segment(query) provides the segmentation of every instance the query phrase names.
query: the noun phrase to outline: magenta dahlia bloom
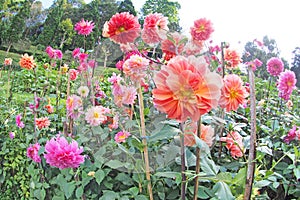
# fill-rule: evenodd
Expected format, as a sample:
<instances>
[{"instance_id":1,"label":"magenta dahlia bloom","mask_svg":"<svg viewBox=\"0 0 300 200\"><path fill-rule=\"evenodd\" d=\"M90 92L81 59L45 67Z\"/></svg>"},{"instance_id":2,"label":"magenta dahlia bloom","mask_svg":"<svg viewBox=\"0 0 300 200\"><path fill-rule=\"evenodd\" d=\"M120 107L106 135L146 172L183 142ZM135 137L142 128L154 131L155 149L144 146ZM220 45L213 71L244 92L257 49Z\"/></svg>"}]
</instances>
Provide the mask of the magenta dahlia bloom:
<instances>
[{"instance_id":1,"label":"magenta dahlia bloom","mask_svg":"<svg viewBox=\"0 0 300 200\"><path fill-rule=\"evenodd\" d=\"M21 121L22 117L22 115L20 114L16 116L16 125L20 128L24 128L25 126L25 124Z\"/></svg>"},{"instance_id":2,"label":"magenta dahlia bloom","mask_svg":"<svg viewBox=\"0 0 300 200\"><path fill-rule=\"evenodd\" d=\"M295 88L297 87L295 86L297 81L294 72L289 70L286 70L280 74L279 77L278 83L277 87L279 91L279 97L284 98L282 99L289 100L290 98L290 96Z\"/></svg>"},{"instance_id":3,"label":"magenta dahlia bloom","mask_svg":"<svg viewBox=\"0 0 300 200\"><path fill-rule=\"evenodd\" d=\"M94 23L91 21L86 20L86 22L84 19L80 19L82 20L80 21L75 24L75 28L74 28L76 32L77 30L78 34L87 36L88 35L92 32L94 27Z\"/></svg>"},{"instance_id":4,"label":"magenta dahlia bloom","mask_svg":"<svg viewBox=\"0 0 300 200\"><path fill-rule=\"evenodd\" d=\"M84 162L84 156L80 155L83 151L82 147L78 148L78 144L74 139L70 144L64 137L60 137L60 135L59 134L56 138L52 138L51 140L46 142L45 149L46 155L45 153L44 157L49 165L55 167L62 169L69 168L75 168L79 167L80 164Z\"/></svg>"},{"instance_id":5,"label":"magenta dahlia bloom","mask_svg":"<svg viewBox=\"0 0 300 200\"><path fill-rule=\"evenodd\" d=\"M284 65L281 59L274 57L270 58L267 62L267 70L270 74L270 75L274 76L278 76L283 70L284 69Z\"/></svg>"},{"instance_id":6,"label":"magenta dahlia bloom","mask_svg":"<svg viewBox=\"0 0 300 200\"><path fill-rule=\"evenodd\" d=\"M31 159L35 162L40 163L41 161L41 159L38 153L38 152L40 148L40 147L39 143L37 143L33 145L31 143L30 145L27 149L27 157Z\"/></svg>"},{"instance_id":7,"label":"magenta dahlia bloom","mask_svg":"<svg viewBox=\"0 0 300 200\"><path fill-rule=\"evenodd\" d=\"M288 144L293 140L297 138L297 133L296 135L297 130L296 132L297 126L293 126L293 128L289 130L288 134L283 138L283 141ZM298 128L299 130L299 127Z\"/></svg>"}]
</instances>

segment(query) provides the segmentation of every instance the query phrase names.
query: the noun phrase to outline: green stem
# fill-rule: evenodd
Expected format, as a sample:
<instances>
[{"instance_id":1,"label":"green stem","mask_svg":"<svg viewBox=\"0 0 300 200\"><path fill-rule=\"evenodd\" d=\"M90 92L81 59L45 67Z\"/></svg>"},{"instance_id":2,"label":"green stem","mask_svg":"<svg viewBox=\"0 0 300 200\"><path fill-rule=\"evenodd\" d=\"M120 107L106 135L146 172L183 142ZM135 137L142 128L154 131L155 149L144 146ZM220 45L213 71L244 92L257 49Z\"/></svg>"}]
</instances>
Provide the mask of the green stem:
<instances>
[{"instance_id":1,"label":"green stem","mask_svg":"<svg viewBox=\"0 0 300 200\"><path fill-rule=\"evenodd\" d=\"M144 160L145 164L146 178L148 182L147 186L150 200L153 200L153 195L151 182L150 169L149 158L147 142L146 137L146 131L144 113L144 107L143 96L141 86L139 86L138 91L139 109L140 113L141 131L141 137L143 138L142 140L144 147Z\"/></svg>"}]
</instances>

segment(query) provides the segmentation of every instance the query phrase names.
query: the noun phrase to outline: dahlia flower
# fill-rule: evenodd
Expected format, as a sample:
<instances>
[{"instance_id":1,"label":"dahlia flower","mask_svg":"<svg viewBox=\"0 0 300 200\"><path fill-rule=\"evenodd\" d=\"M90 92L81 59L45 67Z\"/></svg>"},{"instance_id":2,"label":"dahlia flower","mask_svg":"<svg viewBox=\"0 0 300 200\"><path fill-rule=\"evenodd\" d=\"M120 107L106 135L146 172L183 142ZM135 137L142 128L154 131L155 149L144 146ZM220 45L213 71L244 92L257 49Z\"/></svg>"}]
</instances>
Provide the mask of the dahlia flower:
<instances>
[{"instance_id":1,"label":"dahlia flower","mask_svg":"<svg viewBox=\"0 0 300 200\"><path fill-rule=\"evenodd\" d=\"M193 146L196 144L196 140L195 139L198 127L197 126L197 122L193 122L189 124L189 126L184 129L184 146ZM214 129L209 125L206 126L206 125L201 124L201 130L200 139L203 140L210 148L213 144L214 138Z\"/></svg>"},{"instance_id":2,"label":"dahlia flower","mask_svg":"<svg viewBox=\"0 0 300 200\"><path fill-rule=\"evenodd\" d=\"M97 126L106 122L108 118L106 114L108 114L110 113L110 109L102 106L95 106L88 109L85 116L85 120L92 126Z\"/></svg>"},{"instance_id":3,"label":"dahlia flower","mask_svg":"<svg viewBox=\"0 0 300 200\"><path fill-rule=\"evenodd\" d=\"M238 133L234 131L230 131L232 132L228 133L226 137L221 137L219 141L226 142L226 147L230 152L231 156L235 159L236 159L243 156L244 147L243 142L243 137Z\"/></svg>"},{"instance_id":4,"label":"dahlia flower","mask_svg":"<svg viewBox=\"0 0 300 200\"><path fill-rule=\"evenodd\" d=\"M64 137L56 136L58 137L53 138L49 141L46 142L45 149L46 154L44 156L45 160L46 158L46 163L47 163L51 166L56 167L60 169L71 168L75 168L79 167L80 164L84 162L84 156L80 155L83 151L82 147L78 148L78 143L74 140L72 140L70 144Z\"/></svg>"},{"instance_id":5,"label":"dahlia flower","mask_svg":"<svg viewBox=\"0 0 300 200\"><path fill-rule=\"evenodd\" d=\"M162 40L167 38L167 31L169 30L167 24L168 26L168 21L167 17L164 17L163 14L159 13L154 13L146 16L144 22L142 33L142 37L143 41L147 44L153 45L157 44L162 41Z\"/></svg>"},{"instance_id":6,"label":"dahlia flower","mask_svg":"<svg viewBox=\"0 0 300 200\"><path fill-rule=\"evenodd\" d=\"M59 50L54 49L50 46L48 46L45 51L46 51L46 52L48 55L50 59L62 59L63 55L61 51Z\"/></svg>"},{"instance_id":7,"label":"dahlia flower","mask_svg":"<svg viewBox=\"0 0 300 200\"><path fill-rule=\"evenodd\" d=\"M289 70L285 70L284 72L280 73L277 87L279 91L279 97L280 97L286 100L289 100L292 93L295 88L296 90L296 81L297 83L296 77L294 72Z\"/></svg>"},{"instance_id":8,"label":"dahlia flower","mask_svg":"<svg viewBox=\"0 0 300 200\"><path fill-rule=\"evenodd\" d=\"M35 162L40 163L41 161L41 159L38 153L38 152L40 148L40 147L39 143L37 143L33 145L31 143L30 145L27 149L27 157L31 159Z\"/></svg>"},{"instance_id":9,"label":"dahlia flower","mask_svg":"<svg viewBox=\"0 0 300 200\"><path fill-rule=\"evenodd\" d=\"M28 56L28 55L26 52L21 58L19 62L20 66L23 68L30 70L35 68L36 66L36 64L33 58L33 56Z\"/></svg>"},{"instance_id":10,"label":"dahlia flower","mask_svg":"<svg viewBox=\"0 0 300 200\"><path fill-rule=\"evenodd\" d=\"M243 82L239 76L234 74L229 74L224 77L224 85L221 92L221 97L219 103L222 108L226 108L227 113L228 112L232 110L237 110L239 106L239 105L243 105L247 102L246 98L247 98L249 94L246 90L247 89L243 86Z\"/></svg>"},{"instance_id":11,"label":"dahlia flower","mask_svg":"<svg viewBox=\"0 0 300 200\"><path fill-rule=\"evenodd\" d=\"M82 97L86 98L88 96L89 92L89 88L86 86L81 86L77 89L77 93Z\"/></svg>"},{"instance_id":12,"label":"dahlia flower","mask_svg":"<svg viewBox=\"0 0 300 200\"><path fill-rule=\"evenodd\" d=\"M228 49L226 49L224 54L224 58L225 62L227 68L232 69L237 68L238 66L242 61L240 57L240 56L237 51Z\"/></svg>"},{"instance_id":13,"label":"dahlia flower","mask_svg":"<svg viewBox=\"0 0 300 200\"><path fill-rule=\"evenodd\" d=\"M74 28L76 32L77 30L78 34L87 36L88 35L92 32L94 27L94 23L91 21L86 20L86 22L84 19L80 19L82 20L76 23Z\"/></svg>"},{"instance_id":14,"label":"dahlia flower","mask_svg":"<svg viewBox=\"0 0 300 200\"><path fill-rule=\"evenodd\" d=\"M175 119L181 122L185 121L190 117L193 121L197 121L201 115L206 113L217 106L221 94L222 80L220 76L214 72L209 71L207 64L204 57L197 58L193 56L186 58L182 56L176 56L169 61L167 65L163 66L154 76L154 81L157 87L152 91L154 99L154 104L157 109L167 114L168 118Z\"/></svg>"},{"instance_id":15,"label":"dahlia flower","mask_svg":"<svg viewBox=\"0 0 300 200\"><path fill-rule=\"evenodd\" d=\"M193 40L197 43L201 43L204 41L209 39L211 35L214 30L212 26L212 25L211 21L206 19L207 18L202 18L195 21L193 27L190 28L190 32Z\"/></svg>"},{"instance_id":16,"label":"dahlia flower","mask_svg":"<svg viewBox=\"0 0 300 200\"><path fill-rule=\"evenodd\" d=\"M270 75L274 76L278 76L283 70L284 69L284 65L281 59L274 57L270 58L267 62L267 70L270 74Z\"/></svg>"},{"instance_id":17,"label":"dahlia flower","mask_svg":"<svg viewBox=\"0 0 300 200\"><path fill-rule=\"evenodd\" d=\"M5 58L3 65L6 66L12 65L12 59L10 58Z\"/></svg>"},{"instance_id":18,"label":"dahlia flower","mask_svg":"<svg viewBox=\"0 0 300 200\"><path fill-rule=\"evenodd\" d=\"M113 41L116 43L123 44L130 43L134 42L137 37L139 36L140 32L140 25L138 21L138 18L128 12L121 12L123 13L118 13L112 16L110 20L104 25L103 34L104 37L108 37Z\"/></svg>"},{"instance_id":19,"label":"dahlia flower","mask_svg":"<svg viewBox=\"0 0 300 200\"><path fill-rule=\"evenodd\" d=\"M72 80L72 81L77 79L77 76L79 72L75 69L70 69L69 72L70 80Z\"/></svg>"},{"instance_id":20,"label":"dahlia flower","mask_svg":"<svg viewBox=\"0 0 300 200\"><path fill-rule=\"evenodd\" d=\"M49 121L48 117L40 117L42 118L37 118L36 121L36 126L39 128L37 129L41 129L46 128L50 126L50 119Z\"/></svg>"},{"instance_id":21,"label":"dahlia flower","mask_svg":"<svg viewBox=\"0 0 300 200\"><path fill-rule=\"evenodd\" d=\"M15 121L16 119L16 125L20 128L24 128L25 126L25 124L21 121L22 117L20 113L18 116L17 114Z\"/></svg>"},{"instance_id":22,"label":"dahlia flower","mask_svg":"<svg viewBox=\"0 0 300 200\"><path fill-rule=\"evenodd\" d=\"M185 44L181 42L186 38L184 36L176 32L173 33L170 33L170 38L172 38L172 40L168 38L162 41L161 46L163 52L165 53L178 55L182 53L184 49Z\"/></svg>"},{"instance_id":23,"label":"dahlia flower","mask_svg":"<svg viewBox=\"0 0 300 200\"><path fill-rule=\"evenodd\" d=\"M129 132L125 131L121 131L117 133L114 138L117 143L121 143L125 142L127 138L131 135Z\"/></svg>"},{"instance_id":24,"label":"dahlia flower","mask_svg":"<svg viewBox=\"0 0 300 200\"><path fill-rule=\"evenodd\" d=\"M137 55L133 55L123 63L123 71L125 75L131 78L131 80L136 81L134 82L139 81L146 76L146 72L147 68L149 65L149 60L141 56Z\"/></svg>"},{"instance_id":25,"label":"dahlia flower","mask_svg":"<svg viewBox=\"0 0 300 200\"><path fill-rule=\"evenodd\" d=\"M83 106L82 101L80 97L76 95L72 95L68 97L66 103L66 107L69 118L70 117L74 119L80 118L78 117L82 114L83 108Z\"/></svg>"}]
</instances>

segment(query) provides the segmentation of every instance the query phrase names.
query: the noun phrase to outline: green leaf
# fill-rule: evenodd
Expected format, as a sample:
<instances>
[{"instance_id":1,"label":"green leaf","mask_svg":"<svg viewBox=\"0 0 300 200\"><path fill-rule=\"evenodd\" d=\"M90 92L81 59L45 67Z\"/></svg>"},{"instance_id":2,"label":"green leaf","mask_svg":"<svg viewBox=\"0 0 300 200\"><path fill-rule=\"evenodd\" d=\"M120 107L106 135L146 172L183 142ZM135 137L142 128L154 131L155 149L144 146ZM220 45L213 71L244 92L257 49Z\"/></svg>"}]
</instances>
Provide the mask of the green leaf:
<instances>
[{"instance_id":1,"label":"green leaf","mask_svg":"<svg viewBox=\"0 0 300 200\"><path fill-rule=\"evenodd\" d=\"M224 200L233 200L235 199L231 192L231 191L228 185L225 183L221 181L222 182L218 182L214 185L213 190L215 193L215 195L219 198L217 199Z\"/></svg>"},{"instance_id":2,"label":"green leaf","mask_svg":"<svg viewBox=\"0 0 300 200\"><path fill-rule=\"evenodd\" d=\"M148 141L150 142L154 142L165 139L170 139L177 135L180 131L179 129L168 125L165 125L162 129L150 136Z\"/></svg>"},{"instance_id":3,"label":"green leaf","mask_svg":"<svg viewBox=\"0 0 300 200\"><path fill-rule=\"evenodd\" d=\"M218 181L226 182L231 183L232 181L232 177L231 173L227 172L222 172L218 174L217 173L216 179L217 177Z\"/></svg>"},{"instance_id":4,"label":"green leaf","mask_svg":"<svg viewBox=\"0 0 300 200\"><path fill-rule=\"evenodd\" d=\"M206 173L208 175L217 175L218 172L220 168L219 166L215 165L214 161L210 160L207 156L204 156L204 157L200 159L200 166L204 173Z\"/></svg>"},{"instance_id":5,"label":"green leaf","mask_svg":"<svg viewBox=\"0 0 300 200\"><path fill-rule=\"evenodd\" d=\"M233 180L232 183L236 185L243 186L245 184L246 174L246 168L241 168L236 175Z\"/></svg>"},{"instance_id":6,"label":"green leaf","mask_svg":"<svg viewBox=\"0 0 300 200\"><path fill-rule=\"evenodd\" d=\"M105 177L105 172L102 170L100 169L96 171L95 175L96 181L98 184L99 186Z\"/></svg>"},{"instance_id":7,"label":"green leaf","mask_svg":"<svg viewBox=\"0 0 300 200\"><path fill-rule=\"evenodd\" d=\"M295 167L293 171L296 178L298 181L300 178L300 167L299 165L296 169Z\"/></svg>"},{"instance_id":8,"label":"green leaf","mask_svg":"<svg viewBox=\"0 0 300 200\"><path fill-rule=\"evenodd\" d=\"M267 180L263 180L259 181L255 183L255 187L260 188L270 185L272 182Z\"/></svg>"},{"instance_id":9,"label":"green leaf","mask_svg":"<svg viewBox=\"0 0 300 200\"><path fill-rule=\"evenodd\" d=\"M100 200L116 200L119 196L118 194L112 191L104 190L103 192L103 196L98 199Z\"/></svg>"},{"instance_id":10,"label":"green leaf","mask_svg":"<svg viewBox=\"0 0 300 200\"><path fill-rule=\"evenodd\" d=\"M178 172L158 172L153 175L155 176L168 178L172 178L172 179L177 177L181 177L181 174Z\"/></svg>"},{"instance_id":11,"label":"green leaf","mask_svg":"<svg viewBox=\"0 0 300 200\"><path fill-rule=\"evenodd\" d=\"M78 199L82 197L84 191L82 186L81 186L77 188L75 193L77 198L78 198Z\"/></svg>"},{"instance_id":12,"label":"green leaf","mask_svg":"<svg viewBox=\"0 0 300 200\"><path fill-rule=\"evenodd\" d=\"M134 200L148 200L149 198L147 196L143 195L139 195L135 197Z\"/></svg>"},{"instance_id":13,"label":"green leaf","mask_svg":"<svg viewBox=\"0 0 300 200\"><path fill-rule=\"evenodd\" d=\"M120 168L124 166L124 163L123 163L118 160L111 160L106 163L104 164L107 166L113 169L115 169Z\"/></svg>"}]
</instances>

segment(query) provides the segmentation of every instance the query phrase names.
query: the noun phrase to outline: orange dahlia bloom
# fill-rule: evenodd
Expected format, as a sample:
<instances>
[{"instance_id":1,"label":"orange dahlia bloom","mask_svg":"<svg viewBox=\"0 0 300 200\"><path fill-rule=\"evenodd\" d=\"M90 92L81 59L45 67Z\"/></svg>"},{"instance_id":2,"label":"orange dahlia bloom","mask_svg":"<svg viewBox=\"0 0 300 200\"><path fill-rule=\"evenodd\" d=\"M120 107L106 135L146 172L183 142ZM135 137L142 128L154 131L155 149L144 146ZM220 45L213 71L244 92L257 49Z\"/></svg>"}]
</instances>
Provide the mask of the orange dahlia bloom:
<instances>
[{"instance_id":1,"label":"orange dahlia bloom","mask_svg":"<svg viewBox=\"0 0 300 200\"><path fill-rule=\"evenodd\" d=\"M237 68L238 66L242 61L240 56L237 51L228 49L226 49L224 54L224 58L226 66L226 67L230 69Z\"/></svg>"},{"instance_id":2,"label":"orange dahlia bloom","mask_svg":"<svg viewBox=\"0 0 300 200\"><path fill-rule=\"evenodd\" d=\"M222 108L226 108L227 113L228 112L232 110L237 110L240 104L241 105L246 104L247 100L245 99L247 98L249 94L246 89L243 85L243 82L240 77L234 74L229 74L231 75L226 75L224 78L224 85L221 92L221 97L219 103Z\"/></svg>"},{"instance_id":3,"label":"orange dahlia bloom","mask_svg":"<svg viewBox=\"0 0 300 200\"><path fill-rule=\"evenodd\" d=\"M123 44L132 43L139 36L140 32L140 25L138 21L138 18L128 12L121 12L123 13L118 13L112 16L109 22L105 23L102 35L105 37L108 37L116 43Z\"/></svg>"},{"instance_id":4,"label":"orange dahlia bloom","mask_svg":"<svg viewBox=\"0 0 300 200\"><path fill-rule=\"evenodd\" d=\"M194 146L196 143L196 139L195 139L197 131L197 123L195 122L191 122L184 130L184 146ZM200 139L203 140L210 148L213 144L213 142L215 138L214 135L214 129L209 125L206 126L206 125L201 124L201 130Z\"/></svg>"},{"instance_id":5,"label":"orange dahlia bloom","mask_svg":"<svg viewBox=\"0 0 300 200\"><path fill-rule=\"evenodd\" d=\"M21 67L29 70L34 69L36 66L36 64L33 58L33 56L29 56L27 55L29 54L25 53L20 60L19 63Z\"/></svg>"},{"instance_id":6,"label":"orange dahlia bloom","mask_svg":"<svg viewBox=\"0 0 300 200\"><path fill-rule=\"evenodd\" d=\"M162 67L160 71L155 74L154 79L156 86L156 88L152 91L154 99L154 104L158 110L165 112L168 116L168 118L175 119L182 122L190 118L194 121L197 121L201 115L206 113L217 106L221 93L222 81L219 75L209 70L204 57L197 58L193 56L186 58L182 56L176 56L169 61L167 65Z\"/></svg>"},{"instance_id":7,"label":"orange dahlia bloom","mask_svg":"<svg viewBox=\"0 0 300 200\"><path fill-rule=\"evenodd\" d=\"M40 117L42 118L37 118L36 121L36 126L40 129L46 128L49 127L51 122L50 121L48 118L49 117Z\"/></svg>"}]
</instances>

